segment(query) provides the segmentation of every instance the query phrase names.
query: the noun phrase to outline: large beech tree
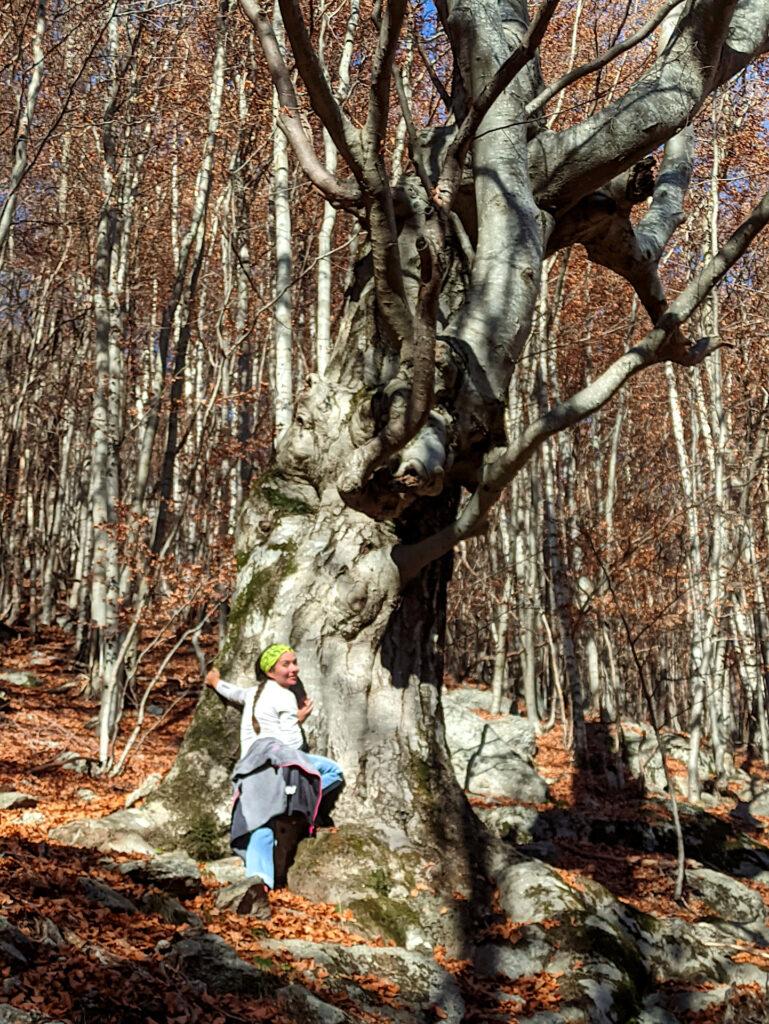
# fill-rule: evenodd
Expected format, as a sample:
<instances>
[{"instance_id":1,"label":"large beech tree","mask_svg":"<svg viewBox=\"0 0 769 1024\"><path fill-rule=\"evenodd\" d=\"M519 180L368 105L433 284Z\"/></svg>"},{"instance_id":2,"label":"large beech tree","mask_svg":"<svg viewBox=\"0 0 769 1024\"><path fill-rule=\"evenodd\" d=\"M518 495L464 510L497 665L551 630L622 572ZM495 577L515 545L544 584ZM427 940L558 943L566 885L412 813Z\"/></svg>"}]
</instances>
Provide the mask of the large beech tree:
<instances>
[{"instance_id":1,"label":"large beech tree","mask_svg":"<svg viewBox=\"0 0 769 1024\"><path fill-rule=\"evenodd\" d=\"M430 67L428 81L448 112L444 125L425 129L400 80L398 64L404 37L413 28L405 0L374 4L366 118L354 122L340 102L316 52L308 9L297 0L279 0L287 51L278 46L269 10L241 0L278 93L280 124L302 172L330 203L356 220L366 241L347 292L328 365L298 393L292 423L279 440L271 470L254 485L238 525L238 578L221 665L230 679L252 680L255 654L270 641L290 642L299 651L304 678L317 703L310 723L314 749L341 762L348 782L337 809L339 821L378 823L423 847L465 848L472 822L448 762L440 715L446 594L456 543L482 531L490 507L545 439L594 414L635 375L668 361L694 367L720 346L719 337L691 338L684 324L769 220L769 197L764 197L676 298L666 297L658 267L684 219L684 205L693 170L694 118L709 98L769 49L768 0L671 0L647 7L648 20L591 63L545 84L537 52L564 4L548 0L530 14L526 0L438 0L438 23L451 49L451 67ZM650 317L648 334L599 372L592 382L528 422L520 422L507 402L511 376L531 333L544 259L574 242L631 284ZM224 716L216 697L206 693L173 772L158 795L156 806L196 793L201 814L219 794ZM557 132L546 127L547 104L573 83L635 49L646 55L614 100ZM387 160L394 103L406 120L411 170L399 176ZM319 127L326 129L340 156L337 174L317 155ZM471 866L459 857L450 884ZM575 716L577 749L585 741Z\"/></svg>"}]
</instances>

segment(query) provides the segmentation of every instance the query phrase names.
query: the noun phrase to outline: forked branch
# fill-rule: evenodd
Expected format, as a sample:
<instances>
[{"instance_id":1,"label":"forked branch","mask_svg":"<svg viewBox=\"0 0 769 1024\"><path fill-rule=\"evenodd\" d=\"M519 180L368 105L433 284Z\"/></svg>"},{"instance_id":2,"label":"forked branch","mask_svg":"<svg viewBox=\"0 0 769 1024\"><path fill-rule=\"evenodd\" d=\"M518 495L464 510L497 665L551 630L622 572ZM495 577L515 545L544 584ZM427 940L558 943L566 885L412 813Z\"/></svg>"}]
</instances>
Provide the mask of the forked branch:
<instances>
[{"instance_id":1,"label":"forked branch","mask_svg":"<svg viewBox=\"0 0 769 1024\"><path fill-rule=\"evenodd\" d=\"M332 204L346 208L358 208L361 199L360 190L352 181L341 181L327 169L316 153L313 143L306 133L299 112L299 103L269 17L254 0L240 0L240 6L256 31L280 104L279 122L304 172L309 179Z\"/></svg>"},{"instance_id":2,"label":"forked branch","mask_svg":"<svg viewBox=\"0 0 769 1024\"><path fill-rule=\"evenodd\" d=\"M699 362L721 345L718 339L703 339L683 353L670 348L670 340L746 251L754 239L769 221L769 191L763 199L677 298L673 301L656 326L637 344L612 363L599 377L566 400L556 404L529 426L509 448L499 448L490 453L483 466L480 485L466 503L453 524L421 542L395 547L393 557L404 579L410 579L430 562L444 554L461 541L481 531L489 510L507 485L526 464L533 454L549 437L578 423L597 412L638 372L661 361L671 360L691 366Z\"/></svg>"},{"instance_id":3,"label":"forked branch","mask_svg":"<svg viewBox=\"0 0 769 1024\"><path fill-rule=\"evenodd\" d=\"M451 209L456 199L469 150L482 122L494 103L522 69L535 55L560 0L544 0L520 43L501 65L479 94L473 99L467 114L447 151L435 190L435 204L447 212Z\"/></svg>"},{"instance_id":4,"label":"forked branch","mask_svg":"<svg viewBox=\"0 0 769 1024\"><path fill-rule=\"evenodd\" d=\"M417 434L426 422L432 407L434 391L436 328L439 296L442 278L443 233L435 218L428 223L417 244L420 261L420 284L411 339L402 347L399 374L386 386L385 393L389 403L386 425L376 436L356 450L338 482L340 492L347 497L362 489L373 472L405 447Z\"/></svg>"}]
</instances>

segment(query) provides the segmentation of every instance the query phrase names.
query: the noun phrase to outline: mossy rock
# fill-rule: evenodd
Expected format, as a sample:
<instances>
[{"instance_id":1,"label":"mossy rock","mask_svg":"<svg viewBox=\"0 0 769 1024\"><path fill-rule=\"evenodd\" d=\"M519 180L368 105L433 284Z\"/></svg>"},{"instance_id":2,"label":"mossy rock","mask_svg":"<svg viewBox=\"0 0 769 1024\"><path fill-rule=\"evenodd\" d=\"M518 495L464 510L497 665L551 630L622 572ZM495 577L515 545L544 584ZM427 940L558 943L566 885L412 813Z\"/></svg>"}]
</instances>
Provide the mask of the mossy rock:
<instances>
[{"instance_id":1,"label":"mossy rock","mask_svg":"<svg viewBox=\"0 0 769 1024\"><path fill-rule=\"evenodd\" d=\"M316 839L301 843L288 877L289 888L317 902L333 903L343 908L352 910L355 917L354 928L369 937L379 936L410 947L426 943L430 920L437 915L440 901L435 895L420 888L417 896L412 896L418 879L425 877L419 852L412 848L392 849L385 838L372 829L346 825L333 832L322 831Z\"/></svg>"},{"instance_id":2,"label":"mossy rock","mask_svg":"<svg viewBox=\"0 0 769 1024\"><path fill-rule=\"evenodd\" d=\"M554 927L549 930L549 938L563 948L584 956L596 958L612 963L622 972L632 990L632 1002L636 1010L640 992L645 990L649 982L649 974L639 955L638 949L630 937L593 914L579 913L564 918Z\"/></svg>"},{"instance_id":3,"label":"mossy rock","mask_svg":"<svg viewBox=\"0 0 769 1024\"><path fill-rule=\"evenodd\" d=\"M149 838L160 848L182 847L196 859L209 859L227 854L229 850L230 771L238 755L238 715L224 705L208 687L202 696L175 763L161 785L147 800L145 807L160 822Z\"/></svg>"},{"instance_id":4,"label":"mossy rock","mask_svg":"<svg viewBox=\"0 0 769 1024\"><path fill-rule=\"evenodd\" d=\"M397 946L408 948L424 945L424 936L423 919L410 903L403 900L393 900L383 896L349 901L348 906L354 916L354 929L369 938L381 938L394 941Z\"/></svg>"},{"instance_id":5,"label":"mossy rock","mask_svg":"<svg viewBox=\"0 0 769 1024\"><path fill-rule=\"evenodd\" d=\"M342 825L333 832L322 830L315 839L302 843L289 876L290 887L316 901L339 902L342 895L347 899L376 897L407 898L420 876L420 857L416 850L409 848L392 850L385 838L374 830L350 825Z\"/></svg>"}]
</instances>

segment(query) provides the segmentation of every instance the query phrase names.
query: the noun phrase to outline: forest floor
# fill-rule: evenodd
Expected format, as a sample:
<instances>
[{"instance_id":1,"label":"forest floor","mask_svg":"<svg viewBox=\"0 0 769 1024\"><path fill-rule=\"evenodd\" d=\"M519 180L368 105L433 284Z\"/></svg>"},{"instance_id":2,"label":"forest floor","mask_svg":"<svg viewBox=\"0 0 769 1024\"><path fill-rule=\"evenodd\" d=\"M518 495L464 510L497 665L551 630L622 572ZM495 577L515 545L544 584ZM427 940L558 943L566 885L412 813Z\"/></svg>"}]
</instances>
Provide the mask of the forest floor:
<instances>
[{"instance_id":1,"label":"forest floor","mask_svg":"<svg viewBox=\"0 0 769 1024\"><path fill-rule=\"evenodd\" d=\"M85 694L85 678L69 666L70 637L50 629L34 643L22 636L0 648L0 672L28 672L40 681L33 689L0 682L0 792L21 791L38 801L34 810L0 810L0 919L30 933L46 918L66 937L65 953L51 944L49 956L18 975L0 961L0 1002L76 1024L236 1024L257 1021L291 1024L296 1020L267 997L211 996L167 968L157 950L187 928L149 913L116 913L90 900L77 883L83 876L100 880L131 900L139 896L136 885L118 872L116 864L131 857L65 846L49 841L48 830L76 819L101 817L124 807L127 796L154 773L164 774L171 766L201 690L198 662L192 653L176 655L151 694L151 711L123 772L116 779L76 771L57 760L64 751L97 761L96 702ZM184 904L249 962L280 973L283 985L298 981L321 998L373 1024L389 1019L369 1008L398 1006L398 988L385 978L361 976L350 979L367 993L369 1010L364 1011L324 985L324 968L264 952L263 940L301 939L345 945L373 941L356 935L350 913L326 904L314 904L285 890L270 894L272 919L258 922L216 909L217 882L203 874L204 892ZM693 896L678 904L673 897L675 857L671 854L640 852L612 844L568 841L557 845L556 866L564 879L578 890L581 879L589 876L608 888L618 899L650 915L696 920L707 916L708 908ZM536 767L550 783L551 808L572 808L603 819L653 820L670 818L664 801L625 791L620 802L597 777L575 771L559 728L540 739ZM544 974L507 984L528 1016L542 1009L558 1012L558 978ZM515 1013L488 1012L490 990L499 990L499 979L470 979L458 976L468 1010L466 1021L515 1022ZM724 1019L722 1007L685 1015L686 1024L713 1024ZM768 953L744 947L734 957L767 969ZM755 820L752 837L769 850L769 820ZM727 799L708 809L728 821L735 801ZM125 713L118 750L136 721L131 707ZM769 916L769 886L743 880L762 895ZM437 961L461 975L464 966L448 962L437 949ZM735 1001L756 999L757 992L734 992ZM496 928L511 933L519 922L499 921ZM139 697L147 678L136 683ZM446 1015L436 1006L435 1021Z\"/></svg>"}]
</instances>

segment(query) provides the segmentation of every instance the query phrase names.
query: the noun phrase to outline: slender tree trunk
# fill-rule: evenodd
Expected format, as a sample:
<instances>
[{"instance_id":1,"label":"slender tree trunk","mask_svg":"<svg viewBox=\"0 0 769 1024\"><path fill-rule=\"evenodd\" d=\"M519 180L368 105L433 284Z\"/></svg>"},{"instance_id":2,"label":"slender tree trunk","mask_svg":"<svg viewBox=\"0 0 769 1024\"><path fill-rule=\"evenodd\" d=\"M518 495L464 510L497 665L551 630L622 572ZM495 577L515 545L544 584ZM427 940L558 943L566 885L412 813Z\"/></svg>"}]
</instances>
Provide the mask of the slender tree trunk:
<instances>
[{"instance_id":1,"label":"slender tree trunk","mask_svg":"<svg viewBox=\"0 0 769 1024\"><path fill-rule=\"evenodd\" d=\"M10 237L17 205L19 190L28 167L28 151L29 139L34 119L38 96L43 76L44 59L43 42L46 30L47 7L46 0L38 0L37 5L35 29L32 44L32 68L17 129L13 163L8 184L4 191L4 197L0 212L0 272L2 269L7 245Z\"/></svg>"}]
</instances>

